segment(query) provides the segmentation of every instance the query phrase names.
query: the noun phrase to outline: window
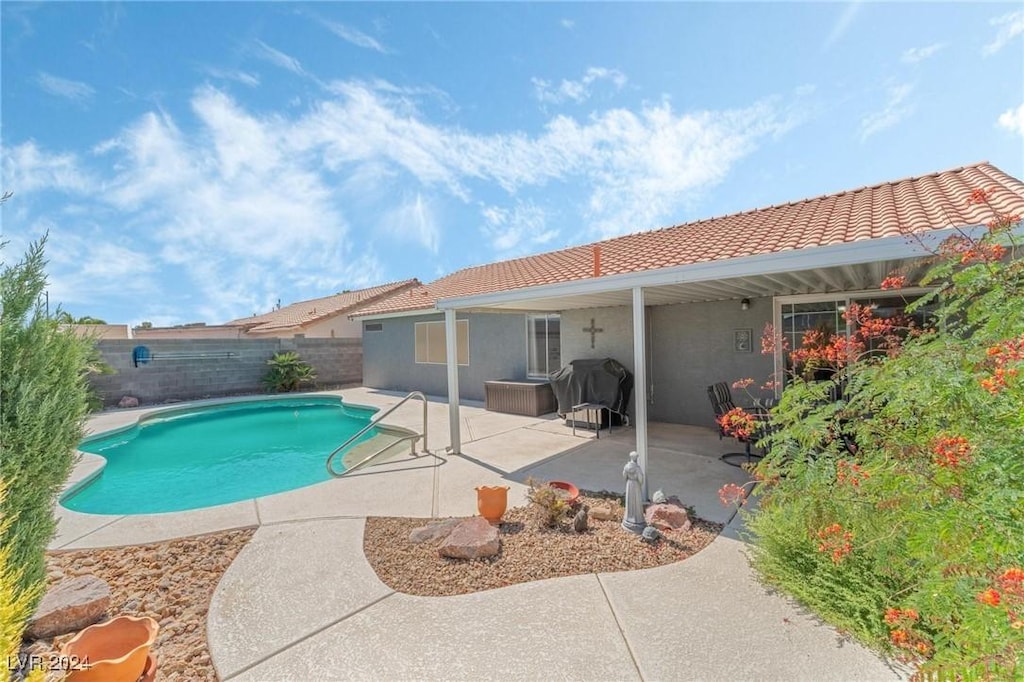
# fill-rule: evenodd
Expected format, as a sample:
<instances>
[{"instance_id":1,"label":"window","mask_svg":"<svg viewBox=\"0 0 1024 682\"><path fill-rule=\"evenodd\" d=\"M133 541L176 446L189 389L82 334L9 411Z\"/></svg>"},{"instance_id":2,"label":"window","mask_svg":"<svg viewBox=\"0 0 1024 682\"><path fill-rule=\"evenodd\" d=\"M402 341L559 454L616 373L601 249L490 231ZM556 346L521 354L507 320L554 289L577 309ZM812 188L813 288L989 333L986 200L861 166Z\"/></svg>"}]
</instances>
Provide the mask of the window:
<instances>
[{"instance_id":1,"label":"window","mask_svg":"<svg viewBox=\"0 0 1024 682\"><path fill-rule=\"evenodd\" d=\"M435 322L424 322L415 324L415 362L423 364L446 364L447 355L445 323L441 321ZM465 366L469 365L469 320L456 320L457 340L456 338L457 364Z\"/></svg>"},{"instance_id":2,"label":"window","mask_svg":"<svg viewBox=\"0 0 1024 682\"><path fill-rule=\"evenodd\" d=\"M383 329L383 323L364 323L364 332L381 332Z\"/></svg>"},{"instance_id":3,"label":"window","mask_svg":"<svg viewBox=\"0 0 1024 682\"><path fill-rule=\"evenodd\" d=\"M527 318L527 331L528 359L527 376L532 377L546 377L551 373L561 368L560 347L560 318L558 314L529 314Z\"/></svg>"},{"instance_id":4,"label":"window","mask_svg":"<svg viewBox=\"0 0 1024 682\"><path fill-rule=\"evenodd\" d=\"M778 330L791 351L801 348L805 331L818 330L826 337L837 333L848 337L855 329L855 325L846 321L843 315L850 303L874 306L874 315L885 318L904 313L906 306L918 299L925 289L902 290L898 293L886 292L845 295L812 295L776 298L779 307ZM787 375L792 366L788 353L782 355L781 349L777 349L776 367L788 370L781 375L784 382ZM926 322L931 323L929 310L919 310L911 317L919 327L924 327Z\"/></svg>"}]
</instances>

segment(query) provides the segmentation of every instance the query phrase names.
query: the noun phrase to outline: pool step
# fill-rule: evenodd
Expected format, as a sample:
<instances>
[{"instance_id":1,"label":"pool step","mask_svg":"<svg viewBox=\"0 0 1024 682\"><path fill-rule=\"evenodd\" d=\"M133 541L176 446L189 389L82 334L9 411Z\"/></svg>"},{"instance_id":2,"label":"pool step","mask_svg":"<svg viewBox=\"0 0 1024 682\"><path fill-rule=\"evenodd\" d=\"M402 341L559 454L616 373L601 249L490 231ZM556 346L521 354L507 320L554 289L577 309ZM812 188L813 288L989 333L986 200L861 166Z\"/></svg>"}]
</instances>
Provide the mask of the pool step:
<instances>
[{"instance_id":1,"label":"pool step","mask_svg":"<svg viewBox=\"0 0 1024 682\"><path fill-rule=\"evenodd\" d=\"M347 469L355 465L376 452L382 452L373 462L384 462L393 460L402 455L408 456L410 451L410 442L408 437L414 433L410 430L381 425L377 427L378 433L370 439L359 443L350 448L342 457L342 465Z\"/></svg>"}]
</instances>

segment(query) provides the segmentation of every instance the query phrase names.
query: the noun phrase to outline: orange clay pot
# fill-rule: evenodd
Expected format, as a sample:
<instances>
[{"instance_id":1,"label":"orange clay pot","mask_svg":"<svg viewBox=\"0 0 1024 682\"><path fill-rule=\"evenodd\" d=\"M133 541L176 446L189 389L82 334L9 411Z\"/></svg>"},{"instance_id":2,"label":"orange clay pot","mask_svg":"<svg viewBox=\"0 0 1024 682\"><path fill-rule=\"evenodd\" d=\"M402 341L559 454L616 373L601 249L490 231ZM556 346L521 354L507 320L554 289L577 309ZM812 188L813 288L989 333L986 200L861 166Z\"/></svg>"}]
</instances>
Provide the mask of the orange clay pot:
<instances>
[{"instance_id":1,"label":"orange clay pot","mask_svg":"<svg viewBox=\"0 0 1024 682\"><path fill-rule=\"evenodd\" d=\"M61 650L62 655L76 657L83 667L72 671L65 679L69 682L136 682L146 669L150 650L159 629L157 622L149 617L139 618L128 616L119 616L107 622L87 627L66 643ZM155 675L155 659L152 670Z\"/></svg>"},{"instance_id":2,"label":"orange clay pot","mask_svg":"<svg viewBox=\"0 0 1024 682\"><path fill-rule=\"evenodd\" d=\"M506 510L507 504L507 493L510 487L504 486L481 486L476 488L478 500L478 510L481 516L493 525L497 525L501 519Z\"/></svg>"}]
</instances>

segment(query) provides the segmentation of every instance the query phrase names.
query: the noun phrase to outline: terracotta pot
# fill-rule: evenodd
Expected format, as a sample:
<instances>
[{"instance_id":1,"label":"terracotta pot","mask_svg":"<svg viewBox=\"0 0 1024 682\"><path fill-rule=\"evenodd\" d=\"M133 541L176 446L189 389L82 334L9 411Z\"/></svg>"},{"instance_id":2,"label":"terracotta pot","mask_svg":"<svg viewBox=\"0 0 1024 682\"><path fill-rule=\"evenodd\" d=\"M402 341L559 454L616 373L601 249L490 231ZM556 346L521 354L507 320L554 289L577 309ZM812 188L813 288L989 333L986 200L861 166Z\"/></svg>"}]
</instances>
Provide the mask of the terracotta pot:
<instances>
[{"instance_id":1,"label":"terracotta pot","mask_svg":"<svg viewBox=\"0 0 1024 682\"><path fill-rule=\"evenodd\" d=\"M150 650L142 675L138 678L138 682L154 682L157 670L157 663L155 655Z\"/></svg>"},{"instance_id":2,"label":"terracotta pot","mask_svg":"<svg viewBox=\"0 0 1024 682\"><path fill-rule=\"evenodd\" d=\"M507 493L510 487L504 486L481 486L476 488L478 500L478 510L481 516L487 520L493 525L497 525L500 521L507 508Z\"/></svg>"},{"instance_id":3,"label":"terracotta pot","mask_svg":"<svg viewBox=\"0 0 1024 682\"><path fill-rule=\"evenodd\" d=\"M71 671L65 679L69 682L137 682L146 669L150 648L156 637L159 627L156 621L149 617L139 618L128 616L119 616L109 621L87 627L60 648L63 655L76 657L83 665L88 663L89 667ZM155 675L155 659L152 670Z\"/></svg>"},{"instance_id":4,"label":"terracotta pot","mask_svg":"<svg viewBox=\"0 0 1024 682\"><path fill-rule=\"evenodd\" d=\"M579 491L577 487L571 483L560 481L549 481L548 486L565 491L567 497L564 499L567 505L574 506L578 503Z\"/></svg>"}]
</instances>

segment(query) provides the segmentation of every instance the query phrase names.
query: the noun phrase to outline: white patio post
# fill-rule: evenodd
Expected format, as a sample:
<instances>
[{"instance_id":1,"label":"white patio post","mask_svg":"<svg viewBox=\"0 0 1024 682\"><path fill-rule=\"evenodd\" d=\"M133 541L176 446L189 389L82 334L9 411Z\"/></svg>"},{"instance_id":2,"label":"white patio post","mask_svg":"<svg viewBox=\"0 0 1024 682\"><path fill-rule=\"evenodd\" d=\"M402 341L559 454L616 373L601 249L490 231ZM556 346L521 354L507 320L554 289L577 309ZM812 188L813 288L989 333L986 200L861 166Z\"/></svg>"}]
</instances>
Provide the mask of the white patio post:
<instances>
[{"instance_id":1,"label":"white patio post","mask_svg":"<svg viewBox=\"0 0 1024 682\"><path fill-rule=\"evenodd\" d=\"M642 494L645 502L648 498L648 435L646 359L644 291L641 287L633 287L632 292L634 364L634 394L635 416L636 450L639 456L639 463L644 473L642 485Z\"/></svg>"},{"instance_id":2,"label":"white patio post","mask_svg":"<svg viewBox=\"0 0 1024 682\"><path fill-rule=\"evenodd\" d=\"M450 441L452 454L461 454L461 445L460 422L458 374L457 349L457 336L456 313L455 309L446 309L445 314L446 348L446 358L448 385Z\"/></svg>"}]
</instances>

